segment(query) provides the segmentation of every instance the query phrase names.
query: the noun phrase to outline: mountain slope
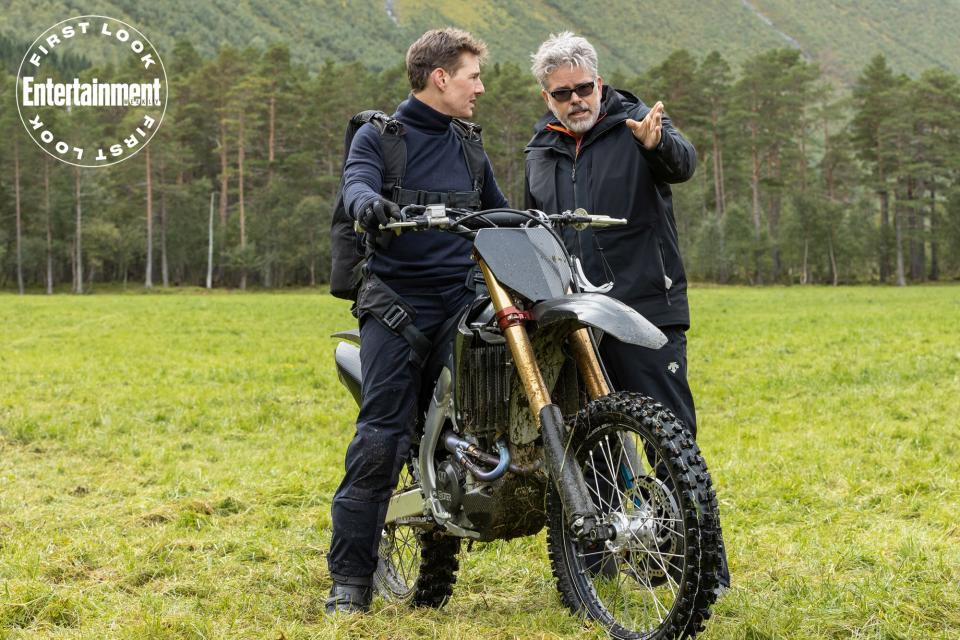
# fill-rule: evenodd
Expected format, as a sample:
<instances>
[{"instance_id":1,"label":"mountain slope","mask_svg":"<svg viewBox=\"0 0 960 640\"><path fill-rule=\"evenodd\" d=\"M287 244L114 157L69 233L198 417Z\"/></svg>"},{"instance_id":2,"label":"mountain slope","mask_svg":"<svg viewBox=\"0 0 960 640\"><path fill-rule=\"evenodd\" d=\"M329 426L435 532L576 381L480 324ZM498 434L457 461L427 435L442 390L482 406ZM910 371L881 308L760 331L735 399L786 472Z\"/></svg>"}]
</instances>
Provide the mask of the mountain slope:
<instances>
[{"instance_id":1,"label":"mountain slope","mask_svg":"<svg viewBox=\"0 0 960 640\"><path fill-rule=\"evenodd\" d=\"M956 30L960 22L960 2L948 0L805 0L801 3L784 0L752 0L752 4L770 20L775 26L801 43L802 49L814 56L826 74L852 81L873 55L883 52L894 70L914 76L924 69L936 67L960 74L960 47L957 42Z\"/></svg>"},{"instance_id":2,"label":"mountain slope","mask_svg":"<svg viewBox=\"0 0 960 640\"><path fill-rule=\"evenodd\" d=\"M401 63L407 45L426 28L452 24L472 30L491 44L492 61L511 61L526 66L530 54L548 34L569 28L590 38L601 52L601 72L617 71L633 75L663 60L673 49L686 48L700 55L716 48L736 65L759 51L778 46L798 46L809 59L819 62L828 75L849 85L873 54L884 53L895 70L913 75L934 65L960 73L960 51L953 31L960 22L960 4L951 0L807 0L801 4L788 0L706 0L666 3L583 0L573 3L550 0L491 0L471 2L411 0L363 1L329 0L213 1L179 0L145 3L128 0L94 0L81 3L70 0L14 0L0 12L0 33L18 42L29 43L46 28L63 19L84 13L107 15L130 21L147 35L162 52L171 50L176 39L188 39L202 54L209 55L226 43L238 47L287 42L296 60L315 69L326 60L359 61L378 70Z\"/></svg>"}]
</instances>

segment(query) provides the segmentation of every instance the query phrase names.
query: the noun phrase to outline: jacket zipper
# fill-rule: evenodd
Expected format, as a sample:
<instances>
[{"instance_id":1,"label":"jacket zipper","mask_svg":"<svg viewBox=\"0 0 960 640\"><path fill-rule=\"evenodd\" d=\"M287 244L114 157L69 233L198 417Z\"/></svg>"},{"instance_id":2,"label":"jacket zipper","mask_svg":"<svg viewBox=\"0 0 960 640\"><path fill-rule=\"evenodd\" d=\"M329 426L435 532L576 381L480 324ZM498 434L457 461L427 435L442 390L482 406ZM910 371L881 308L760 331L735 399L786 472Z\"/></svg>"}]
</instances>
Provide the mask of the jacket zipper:
<instances>
[{"instance_id":1,"label":"jacket zipper","mask_svg":"<svg viewBox=\"0 0 960 640\"><path fill-rule=\"evenodd\" d=\"M574 203L574 208L578 207L577 206L577 190L576 177L577 157L575 156L572 166L571 178L573 187Z\"/></svg>"},{"instance_id":2,"label":"jacket zipper","mask_svg":"<svg viewBox=\"0 0 960 640\"><path fill-rule=\"evenodd\" d=\"M577 163L581 149L581 144L583 140L582 136L578 138L573 136L569 131L554 129L555 132L575 138L576 145L573 160L571 172L571 182L573 183L574 197L574 208L578 207L577 198L576 179L577 167ZM601 136L607 133L610 129L607 129L591 141L592 142ZM598 122L604 118L606 114L602 115Z\"/></svg>"},{"instance_id":3,"label":"jacket zipper","mask_svg":"<svg viewBox=\"0 0 960 640\"><path fill-rule=\"evenodd\" d=\"M576 209L578 206L576 182L576 176L577 162L579 157L580 147L582 141L582 137L576 139L576 147L572 165L571 178L573 186L574 200L574 208Z\"/></svg>"},{"instance_id":4,"label":"jacket zipper","mask_svg":"<svg viewBox=\"0 0 960 640\"><path fill-rule=\"evenodd\" d=\"M667 276L665 268L665 263L662 246L662 243L658 237L657 242L657 251L663 279L664 290L666 301L668 306L672 305L670 298L670 289L667 285Z\"/></svg>"}]
</instances>

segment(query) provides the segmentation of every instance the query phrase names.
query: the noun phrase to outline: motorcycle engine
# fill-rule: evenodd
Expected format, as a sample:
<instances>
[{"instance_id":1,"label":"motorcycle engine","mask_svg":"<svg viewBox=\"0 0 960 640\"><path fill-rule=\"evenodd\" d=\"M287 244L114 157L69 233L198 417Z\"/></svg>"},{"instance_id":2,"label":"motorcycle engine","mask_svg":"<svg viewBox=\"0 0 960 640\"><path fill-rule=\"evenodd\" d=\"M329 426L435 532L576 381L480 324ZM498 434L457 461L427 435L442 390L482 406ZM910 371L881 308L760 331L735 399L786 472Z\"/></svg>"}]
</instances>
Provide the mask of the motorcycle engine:
<instances>
[{"instance_id":1,"label":"motorcycle engine","mask_svg":"<svg viewBox=\"0 0 960 640\"><path fill-rule=\"evenodd\" d=\"M437 468L437 476L436 495L441 504L448 513L455 514L459 511L464 494L465 472L463 468L454 461L448 459L439 464Z\"/></svg>"}]
</instances>

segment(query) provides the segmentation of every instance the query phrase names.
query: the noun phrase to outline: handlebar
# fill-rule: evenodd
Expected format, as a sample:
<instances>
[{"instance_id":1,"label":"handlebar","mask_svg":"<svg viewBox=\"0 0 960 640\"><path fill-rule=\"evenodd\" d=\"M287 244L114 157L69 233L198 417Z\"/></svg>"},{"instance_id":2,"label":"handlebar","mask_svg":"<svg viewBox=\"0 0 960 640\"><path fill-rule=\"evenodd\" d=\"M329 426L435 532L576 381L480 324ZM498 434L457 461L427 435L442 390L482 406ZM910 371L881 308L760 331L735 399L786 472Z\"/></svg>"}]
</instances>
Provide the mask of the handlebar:
<instances>
[{"instance_id":1,"label":"handlebar","mask_svg":"<svg viewBox=\"0 0 960 640\"><path fill-rule=\"evenodd\" d=\"M464 209L448 208L443 205L407 205L401 211L404 220L381 225L380 230L392 230L398 233L409 230L446 229L456 232L474 232L482 228L525 227L536 225L552 227L571 226L578 229L583 229L590 226L609 226L626 224L628 220L602 215L589 214L582 208L557 214L548 215L538 210L522 210L503 208L474 211Z\"/></svg>"}]
</instances>

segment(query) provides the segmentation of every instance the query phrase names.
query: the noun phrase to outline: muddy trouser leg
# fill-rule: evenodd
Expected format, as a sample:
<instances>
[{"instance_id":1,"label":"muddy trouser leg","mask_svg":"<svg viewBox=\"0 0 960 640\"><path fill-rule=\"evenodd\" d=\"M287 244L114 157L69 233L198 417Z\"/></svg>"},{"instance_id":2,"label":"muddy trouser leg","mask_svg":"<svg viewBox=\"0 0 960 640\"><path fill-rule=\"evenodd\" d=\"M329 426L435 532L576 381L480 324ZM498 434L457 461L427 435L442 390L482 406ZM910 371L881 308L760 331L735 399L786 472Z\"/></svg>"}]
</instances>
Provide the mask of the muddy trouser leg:
<instances>
[{"instance_id":1,"label":"muddy trouser leg","mask_svg":"<svg viewBox=\"0 0 960 640\"><path fill-rule=\"evenodd\" d=\"M613 384L614 389L637 392L652 398L671 410L696 438L697 432L697 420L694 402L687 378L686 336L683 327L661 327L669 342L659 350L655 350L619 342L611 336L605 336L600 345L601 357ZM726 587L730 582L725 546L721 543L721 584Z\"/></svg>"},{"instance_id":2,"label":"muddy trouser leg","mask_svg":"<svg viewBox=\"0 0 960 640\"><path fill-rule=\"evenodd\" d=\"M395 487L409 451L412 431L416 421L417 400L420 388L420 369L410 362L410 345L404 338L392 332L369 314L360 317L361 342L362 402L356 425L356 432L346 452L344 478L334 496L332 504L332 539L327 561L332 577L337 581L350 584L369 584L377 564L377 552L389 497ZM449 299L442 294L403 293L397 290L417 314L414 324L430 339L449 314Z\"/></svg>"}]
</instances>

